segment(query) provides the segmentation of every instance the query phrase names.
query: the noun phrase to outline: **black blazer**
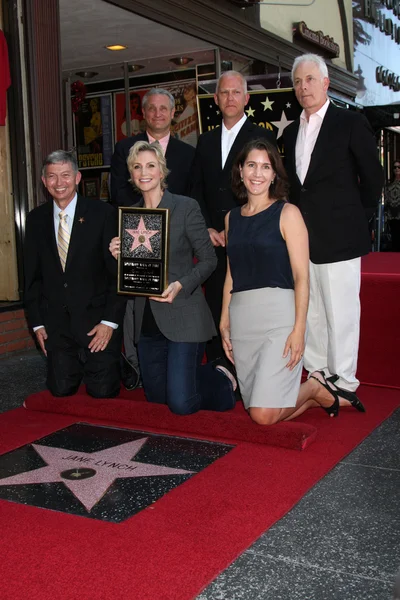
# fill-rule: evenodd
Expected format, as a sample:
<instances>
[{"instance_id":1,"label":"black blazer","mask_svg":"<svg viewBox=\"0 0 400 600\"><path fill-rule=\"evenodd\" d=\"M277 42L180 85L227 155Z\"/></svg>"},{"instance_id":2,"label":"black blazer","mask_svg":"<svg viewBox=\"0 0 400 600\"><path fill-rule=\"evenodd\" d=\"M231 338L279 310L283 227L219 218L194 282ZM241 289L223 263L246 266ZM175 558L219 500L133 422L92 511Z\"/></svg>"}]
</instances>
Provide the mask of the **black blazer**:
<instances>
[{"instance_id":1,"label":"black blazer","mask_svg":"<svg viewBox=\"0 0 400 600\"><path fill-rule=\"evenodd\" d=\"M223 168L222 168L221 145L221 137L222 127L217 127L201 135L198 141L193 168L192 183L189 195L196 199L199 203L208 228L212 227L219 231L224 230L224 218L226 213L239 204L238 203L231 189L231 173L233 164L237 156L247 142L254 139L263 138L276 145L274 134L267 129L257 126L247 119L237 135Z\"/></svg>"},{"instance_id":2,"label":"black blazer","mask_svg":"<svg viewBox=\"0 0 400 600\"><path fill-rule=\"evenodd\" d=\"M309 169L302 186L296 172L295 146L299 128L300 118L284 129L285 164L291 184L290 200L300 208L308 230L310 245L310 260L317 264L329 263L352 259L367 254L372 246L368 228L368 219L372 217L376 209L383 185L383 171L379 162L375 138L367 120L359 113L339 108L330 103L324 119L311 158Z\"/></svg>"},{"instance_id":3,"label":"black blazer","mask_svg":"<svg viewBox=\"0 0 400 600\"><path fill-rule=\"evenodd\" d=\"M147 133L143 132L135 136L130 137L117 142L111 162L111 200L114 205L119 206L131 206L140 200L141 194L135 191L131 183L129 183L130 176L126 162L129 154L130 148L138 141L149 141ZM181 195L187 194L191 169L195 151L192 146L171 136L167 146L165 157L170 173L167 178L168 189L173 193Z\"/></svg>"},{"instance_id":4,"label":"black blazer","mask_svg":"<svg viewBox=\"0 0 400 600\"><path fill-rule=\"evenodd\" d=\"M82 345L86 347L91 340L86 334L103 319L120 325L123 319L126 299L117 295L117 263L109 251L110 240L117 234L117 211L109 205L98 200L92 200L78 196L77 204L71 234L65 272L63 272L58 254L53 215L53 201L49 201L30 212L26 222L25 255L25 293L24 297L29 326L33 327L41 325L45 326L49 343L58 339L60 321L64 319L66 310L70 313L72 331Z\"/></svg>"}]
</instances>

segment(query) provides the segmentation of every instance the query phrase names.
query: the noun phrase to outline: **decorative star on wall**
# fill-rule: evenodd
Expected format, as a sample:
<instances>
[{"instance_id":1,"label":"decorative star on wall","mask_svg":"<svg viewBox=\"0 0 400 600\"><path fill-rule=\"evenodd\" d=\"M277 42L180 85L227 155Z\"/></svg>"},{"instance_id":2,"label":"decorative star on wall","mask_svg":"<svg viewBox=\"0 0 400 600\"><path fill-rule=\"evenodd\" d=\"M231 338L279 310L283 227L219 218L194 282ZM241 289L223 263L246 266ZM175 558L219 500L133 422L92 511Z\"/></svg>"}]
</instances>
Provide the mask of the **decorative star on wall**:
<instances>
[{"instance_id":1,"label":"decorative star on wall","mask_svg":"<svg viewBox=\"0 0 400 600\"><path fill-rule=\"evenodd\" d=\"M282 135L284 130L287 126L293 122L293 120L288 120L286 116L284 111L282 111L281 117L280 121L271 121L271 124L278 128L278 132L276 138L277 139L279 139Z\"/></svg>"},{"instance_id":2,"label":"decorative star on wall","mask_svg":"<svg viewBox=\"0 0 400 600\"><path fill-rule=\"evenodd\" d=\"M248 117L253 117L255 112L255 110L250 107L245 111Z\"/></svg>"},{"instance_id":3,"label":"decorative star on wall","mask_svg":"<svg viewBox=\"0 0 400 600\"><path fill-rule=\"evenodd\" d=\"M268 96L266 96L266 100L263 102L260 103L264 106L264 111L267 110L273 110L272 106L274 103L274 101L269 100Z\"/></svg>"}]
</instances>

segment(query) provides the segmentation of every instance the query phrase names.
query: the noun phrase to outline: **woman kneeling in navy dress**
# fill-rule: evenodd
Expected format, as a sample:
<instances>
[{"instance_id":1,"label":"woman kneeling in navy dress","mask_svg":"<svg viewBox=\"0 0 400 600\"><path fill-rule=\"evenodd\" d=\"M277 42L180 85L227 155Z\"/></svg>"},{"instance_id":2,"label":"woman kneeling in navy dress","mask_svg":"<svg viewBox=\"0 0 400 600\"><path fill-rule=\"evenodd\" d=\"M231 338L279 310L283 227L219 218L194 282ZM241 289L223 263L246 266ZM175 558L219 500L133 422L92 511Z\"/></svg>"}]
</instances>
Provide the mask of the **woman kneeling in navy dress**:
<instances>
[{"instance_id":1,"label":"woman kneeling in navy dress","mask_svg":"<svg viewBox=\"0 0 400 600\"><path fill-rule=\"evenodd\" d=\"M339 403L337 395L327 385L319 372L313 373L307 381L300 386L304 352L309 291L309 258L307 230L298 207L286 202L288 183L282 161L276 148L264 140L256 140L248 143L238 157L233 169L233 190L243 204L228 213L225 220L228 262L220 327L225 352L236 368L242 399L252 419L259 424L269 425L296 417L312 406L321 406L332 416L338 415Z\"/></svg>"}]
</instances>

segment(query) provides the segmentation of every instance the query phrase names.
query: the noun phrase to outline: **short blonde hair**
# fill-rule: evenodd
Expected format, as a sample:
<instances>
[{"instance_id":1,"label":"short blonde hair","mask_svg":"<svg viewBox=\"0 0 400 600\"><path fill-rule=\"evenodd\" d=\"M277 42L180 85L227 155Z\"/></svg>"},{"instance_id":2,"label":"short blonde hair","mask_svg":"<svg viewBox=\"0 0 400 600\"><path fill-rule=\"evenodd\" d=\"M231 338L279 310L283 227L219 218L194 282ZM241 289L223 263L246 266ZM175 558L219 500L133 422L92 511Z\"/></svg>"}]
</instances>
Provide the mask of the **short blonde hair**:
<instances>
[{"instance_id":1,"label":"short blonde hair","mask_svg":"<svg viewBox=\"0 0 400 600\"><path fill-rule=\"evenodd\" d=\"M137 160L139 153L147 151L154 153L157 162L158 162L162 176L161 185L161 189L164 190L167 188L166 179L169 173L164 155L160 144L158 141L150 143L145 141L137 141L131 148L127 160L128 169L130 174L132 174L133 165ZM131 178L129 181L136 187Z\"/></svg>"},{"instance_id":2,"label":"short blonde hair","mask_svg":"<svg viewBox=\"0 0 400 600\"><path fill-rule=\"evenodd\" d=\"M242 84L243 90L246 95L247 91L247 81L242 73L241 73L237 71L231 70L222 73L217 82L216 91L217 95L218 93L221 85L221 81L226 77L236 77L240 79Z\"/></svg>"}]
</instances>

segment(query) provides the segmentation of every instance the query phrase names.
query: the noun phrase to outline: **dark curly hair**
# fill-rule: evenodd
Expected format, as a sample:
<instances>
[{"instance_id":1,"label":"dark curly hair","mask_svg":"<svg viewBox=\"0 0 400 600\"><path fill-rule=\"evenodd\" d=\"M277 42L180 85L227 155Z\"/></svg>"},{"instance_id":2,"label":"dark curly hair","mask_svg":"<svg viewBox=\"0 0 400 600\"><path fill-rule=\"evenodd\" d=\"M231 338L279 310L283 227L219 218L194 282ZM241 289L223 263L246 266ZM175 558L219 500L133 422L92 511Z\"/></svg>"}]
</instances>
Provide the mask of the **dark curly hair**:
<instances>
[{"instance_id":1,"label":"dark curly hair","mask_svg":"<svg viewBox=\"0 0 400 600\"><path fill-rule=\"evenodd\" d=\"M287 200L289 188L288 178L279 153L276 147L264 139L258 139L250 141L245 145L235 161L232 171L232 188L235 195L240 202L244 204L247 200L247 191L241 178L240 171L246 161L249 154L254 150L266 151L270 160L272 168L275 173L275 181L270 185L269 192L270 198L277 200Z\"/></svg>"}]
</instances>

